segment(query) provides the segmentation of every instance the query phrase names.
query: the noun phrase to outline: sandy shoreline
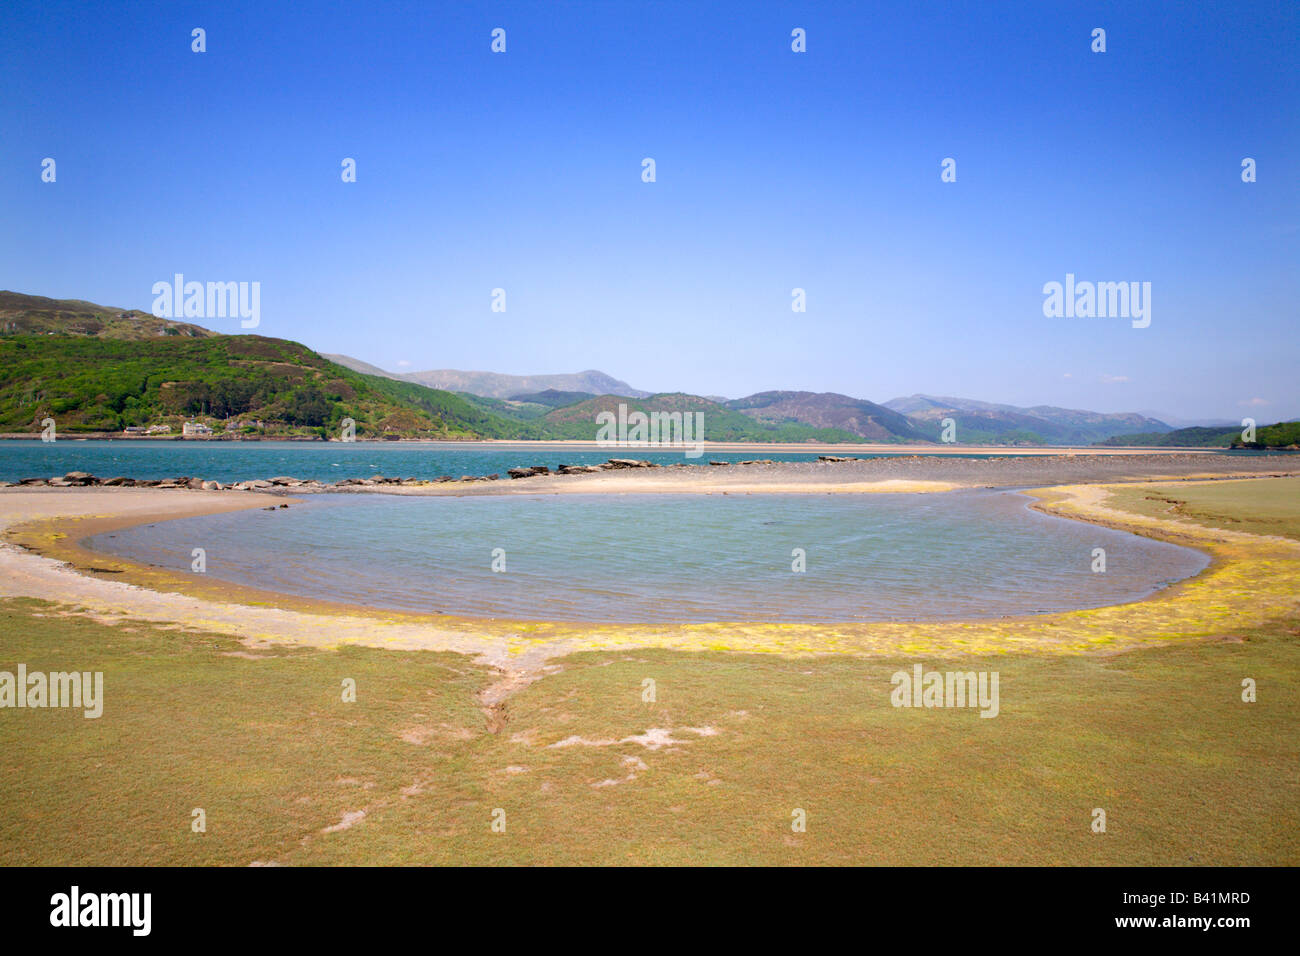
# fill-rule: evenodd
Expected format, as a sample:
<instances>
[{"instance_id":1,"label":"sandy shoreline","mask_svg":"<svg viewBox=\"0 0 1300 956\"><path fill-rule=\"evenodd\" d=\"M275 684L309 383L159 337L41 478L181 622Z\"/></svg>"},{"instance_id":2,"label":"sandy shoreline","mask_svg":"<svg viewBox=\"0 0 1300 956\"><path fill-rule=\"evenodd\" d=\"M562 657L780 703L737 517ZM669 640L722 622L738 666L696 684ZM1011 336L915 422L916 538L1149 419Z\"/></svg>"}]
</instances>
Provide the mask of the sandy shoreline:
<instances>
[{"instance_id":1,"label":"sandy shoreline","mask_svg":"<svg viewBox=\"0 0 1300 956\"><path fill-rule=\"evenodd\" d=\"M1300 543L1115 512L1105 508L1106 487L1098 483L1064 483L1033 491L1043 510L1199 548L1212 556L1208 570L1139 602L1081 611L953 622L631 624L609 625L407 614L337 605L257 591L191 575L141 567L81 548L78 541L107 529L209 513L294 503L283 495L142 488L0 489L0 596L37 598L58 603L105 621L146 620L236 636L253 648L268 642L328 647L353 644L388 648L448 650L468 654L508 672L530 671L549 659L582 650L657 647L685 650L730 650L787 654L908 654L937 656L1031 650L1058 653L1110 652L1264 622L1300 605ZM622 475L573 476L576 485L590 478L632 478ZM854 489L855 481L839 482L842 493Z\"/></svg>"}]
</instances>

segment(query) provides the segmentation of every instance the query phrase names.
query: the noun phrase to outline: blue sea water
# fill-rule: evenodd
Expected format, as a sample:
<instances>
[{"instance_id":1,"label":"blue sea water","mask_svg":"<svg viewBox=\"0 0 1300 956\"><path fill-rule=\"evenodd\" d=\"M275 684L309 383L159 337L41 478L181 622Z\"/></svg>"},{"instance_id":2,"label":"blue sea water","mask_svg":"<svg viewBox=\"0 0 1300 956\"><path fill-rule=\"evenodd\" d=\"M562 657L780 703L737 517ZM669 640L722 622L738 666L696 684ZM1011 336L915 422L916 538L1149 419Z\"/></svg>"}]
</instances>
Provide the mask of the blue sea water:
<instances>
[{"instance_id":1,"label":"blue sea water","mask_svg":"<svg viewBox=\"0 0 1300 956\"><path fill-rule=\"evenodd\" d=\"M505 474L509 468L544 464L553 469L559 464L599 464L613 457L645 459L664 465L681 462L706 466L710 460L770 459L776 461L814 461L825 449L805 453L731 452L708 451L702 458L686 458L680 450L563 448L533 444L491 445L445 442L244 442L128 440L82 440L63 438L47 444L37 440L0 440L0 480L13 482L30 477L48 478L80 470L104 478L119 476L141 479L188 477L228 482L285 475L331 482L346 478L365 478L377 474L393 477L431 479L443 476Z\"/></svg>"}]
</instances>

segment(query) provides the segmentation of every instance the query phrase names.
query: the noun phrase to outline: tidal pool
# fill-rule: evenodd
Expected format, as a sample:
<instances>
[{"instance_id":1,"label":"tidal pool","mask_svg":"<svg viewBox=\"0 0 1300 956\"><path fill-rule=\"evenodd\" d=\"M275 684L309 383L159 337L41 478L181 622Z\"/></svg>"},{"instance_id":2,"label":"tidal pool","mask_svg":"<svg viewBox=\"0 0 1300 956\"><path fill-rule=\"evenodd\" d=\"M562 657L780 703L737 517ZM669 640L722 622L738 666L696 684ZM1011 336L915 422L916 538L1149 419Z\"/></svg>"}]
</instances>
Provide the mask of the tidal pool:
<instances>
[{"instance_id":1,"label":"tidal pool","mask_svg":"<svg viewBox=\"0 0 1300 956\"><path fill-rule=\"evenodd\" d=\"M1209 559L1199 551L1033 511L1026 496L1007 491L970 490L939 494L794 495L588 495L465 497L310 496L286 509L248 511L174 520L95 536L90 548L191 574L194 548L203 549L208 577L292 595L404 611L509 619L636 623L727 621L834 622L982 618L1102 606L1136 600L1205 568ZM1096 548L1105 551L1105 572L1096 572Z\"/></svg>"}]
</instances>

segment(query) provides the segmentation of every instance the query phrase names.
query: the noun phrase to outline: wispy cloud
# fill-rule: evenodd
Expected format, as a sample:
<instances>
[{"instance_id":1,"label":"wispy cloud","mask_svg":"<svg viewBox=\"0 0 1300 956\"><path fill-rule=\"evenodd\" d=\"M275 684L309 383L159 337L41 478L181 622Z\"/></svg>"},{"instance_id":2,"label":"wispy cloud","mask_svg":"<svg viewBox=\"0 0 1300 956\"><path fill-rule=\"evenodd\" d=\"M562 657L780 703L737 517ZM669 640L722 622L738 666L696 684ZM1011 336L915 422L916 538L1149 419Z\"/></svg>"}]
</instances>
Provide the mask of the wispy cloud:
<instances>
[{"instance_id":1,"label":"wispy cloud","mask_svg":"<svg viewBox=\"0 0 1300 956\"><path fill-rule=\"evenodd\" d=\"M1099 376L1099 381L1104 384L1114 384L1127 383L1131 380L1128 376L1118 375L1103 374Z\"/></svg>"},{"instance_id":2,"label":"wispy cloud","mask_svg":"<svg viewBox=\"0 0 1300 956\"><path fill-rule=\"evenodd\" d=\"M1238 405L1252 407L1266 406L1272 403L1267 400L1259 397L1255 397L1247 400L1238 401Z\"/></svg>"}]
</instances>

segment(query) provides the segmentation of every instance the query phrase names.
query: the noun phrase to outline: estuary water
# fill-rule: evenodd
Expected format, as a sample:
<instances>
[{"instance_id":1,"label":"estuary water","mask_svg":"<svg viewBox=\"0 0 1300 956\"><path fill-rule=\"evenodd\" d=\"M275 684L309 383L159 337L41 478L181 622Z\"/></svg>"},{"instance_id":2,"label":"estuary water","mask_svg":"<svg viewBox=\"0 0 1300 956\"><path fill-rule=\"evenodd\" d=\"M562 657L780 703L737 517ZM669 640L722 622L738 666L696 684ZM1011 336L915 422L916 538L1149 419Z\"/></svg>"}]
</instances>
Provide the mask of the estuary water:
<instances>
[{"instance_id":1,"label":"estuary water","mask_svg":"<svg viewBox=\"0 0 1300 956\"><path fill-rule=\"evenodd\" d=\"M70 471L84 471L102 478L119 476L149 480L185 476L226 483L285 475L328 482L381 474L390 477L433 479L444 476L499 474L504 479L509 468L544 464L553 469L559 464L599 464L613 457L645 459L664 465L679 463L707 466L709 460L770 459L776 461L808 461L828 452L823 449L806 453L708 452L700 458L686 458L681 450L590 448L571 450L553 446L435 442L262 442L124 440L81 440L62 438L49 444L36 440L0 440L0 480L16 482L23 478L60 476Z\"/></svg>"},{"instance_id":2,"label":"estuary water","mask_svg":"<svg viewBox=\"0 0 1300 956\"><path fill-rule=\"evenodd\" d=\"M304 597L399 610L490 618L603 622L793 621L831 622L992 617L1101 606L1135 600L1203 569L1209 560L1198 551L1032 511L1027 496L1008 491L973 490L936 494L795 495L589 495L470 497L309 496L285 509L257 510L174 520L96 536L88 546L145 563L190 573L193 548L205 550L207 577ZM1096 548L1105 549L1105 573L1093 572Z\"/></svg>"}]
</instances>

